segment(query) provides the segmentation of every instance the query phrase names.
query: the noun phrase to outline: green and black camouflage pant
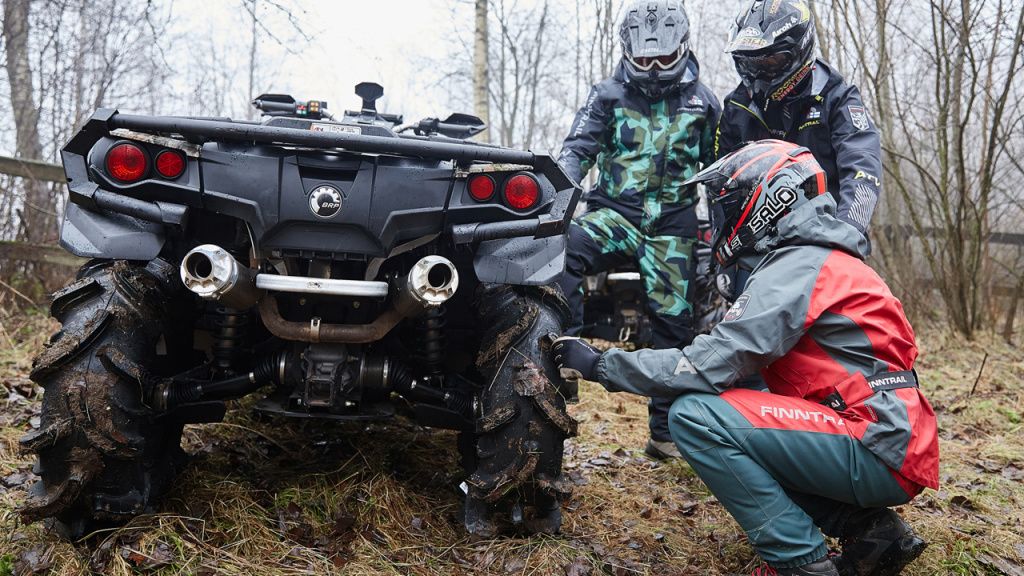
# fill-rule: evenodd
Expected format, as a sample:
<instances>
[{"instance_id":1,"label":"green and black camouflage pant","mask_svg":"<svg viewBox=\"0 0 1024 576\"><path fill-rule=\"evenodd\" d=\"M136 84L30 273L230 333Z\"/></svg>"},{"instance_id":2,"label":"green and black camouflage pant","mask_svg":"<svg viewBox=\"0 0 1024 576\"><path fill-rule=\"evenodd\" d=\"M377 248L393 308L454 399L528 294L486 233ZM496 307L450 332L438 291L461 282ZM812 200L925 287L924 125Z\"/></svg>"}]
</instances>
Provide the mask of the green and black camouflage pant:
<instances>
[{"instance_id":1,"label":"green and black camouflage pant","mask_svg":"<svg viewBox=\"0 0 1024 576\"><path fill-rule=\"evenodd\" d=\"M572 315L568 334L578 333L583 323L583 277L632 263L637 266L647 294L646 305L653 329L653 344L655 348L681 347L689 344L693 336L693 280L696 268L694 231L689 230L690 226L669 227L660 225L656 235L647 235L620 213L605 206L587 213L574 221L569 230L565 273L561 276L560 284L568 300ZM651 434L656 441L671 440L667 424L667 414L673 398L652 399L649 407Z\"/></svg>"}]
</instances>

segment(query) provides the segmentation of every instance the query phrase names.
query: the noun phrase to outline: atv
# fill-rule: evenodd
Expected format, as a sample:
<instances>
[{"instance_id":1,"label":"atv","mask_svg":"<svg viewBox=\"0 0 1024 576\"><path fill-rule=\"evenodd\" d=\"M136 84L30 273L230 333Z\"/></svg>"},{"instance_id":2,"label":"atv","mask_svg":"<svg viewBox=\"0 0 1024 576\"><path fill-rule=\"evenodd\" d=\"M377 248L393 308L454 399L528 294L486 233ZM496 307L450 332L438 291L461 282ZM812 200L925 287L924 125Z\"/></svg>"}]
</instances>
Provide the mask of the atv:
<instances>
[{"instance_id":1,"label":"atv","mask_svg":"<svg viewBox=\"0 0 1024 576\"><path fill-rule=\"evenodd\" d=\"M506 531L552 533L560 530L560 502L568 492L562 473L563 441L577 432L565 404L577 395L571 383L561 382L546 353L550 333L561 333L567 318L565 301L553 283L564 267L565 231L581 192L549 156L467 141L485 127L476 117L460 114L403 125L401 116L376 111L383 87L367 82L355 87L363 106L334 120L324 101L297 101L288 95L264 94L253 103L266 117L256 123L217 118L141 116L100 108L61 151L70 195L61 230L61 246L89 260L74 282L54 294L51 313L63 325L35 360L31 378L45 389L40 427L20 440L24 449L38 454L37 481L20 513L27 520L51 519L72 538L154 509L188 459L180 444L184 424L221 421L231 400L263 391L254 409L273 418L367 421L406 416L423 426L457 430L465 475L464 525L470 533L487 537Z\"/></svg>"}]
</instances>

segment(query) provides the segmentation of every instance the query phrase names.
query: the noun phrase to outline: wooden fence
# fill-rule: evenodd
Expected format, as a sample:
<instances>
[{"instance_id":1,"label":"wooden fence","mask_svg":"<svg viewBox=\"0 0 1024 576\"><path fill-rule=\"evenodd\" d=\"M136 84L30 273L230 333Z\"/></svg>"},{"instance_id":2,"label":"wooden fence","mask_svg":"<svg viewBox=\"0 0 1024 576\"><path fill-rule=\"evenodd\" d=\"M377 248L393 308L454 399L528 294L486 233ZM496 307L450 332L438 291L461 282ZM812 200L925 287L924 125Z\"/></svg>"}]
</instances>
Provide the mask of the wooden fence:
<instances>
[{"instance_id":1,"label":"wooden fence","mask_svg":"<svg viewBox=\"0 0 1024 576\"><path fill-rule=\"evenodd\" d=\"M17 260L75 267L80 266L86 260L73 256L57 246L36 245L13 241L0 241L0 260ZM64 182L66 179L62 165L33 160L29 160L0 156L0 173L18 177L50 182ZM993 244L1024 246L1024 234L996 232L990 235L989 242ZM910 227L904 227L899 233L909 236L919 235ZM924 232L925 237L939 234L940 230L928 228Z\"/></svg>"}]
</instances>

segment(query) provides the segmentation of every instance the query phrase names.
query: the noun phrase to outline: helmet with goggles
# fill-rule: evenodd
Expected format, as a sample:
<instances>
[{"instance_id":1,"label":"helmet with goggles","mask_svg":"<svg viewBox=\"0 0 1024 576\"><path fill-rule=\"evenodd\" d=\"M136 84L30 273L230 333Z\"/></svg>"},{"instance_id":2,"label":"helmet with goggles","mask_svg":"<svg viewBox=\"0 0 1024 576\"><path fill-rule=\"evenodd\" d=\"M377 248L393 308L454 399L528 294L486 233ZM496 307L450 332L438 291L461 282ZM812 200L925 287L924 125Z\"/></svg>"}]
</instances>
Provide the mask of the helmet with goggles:
<instances>
[{"instance_id":1,"label":"helmet with goggles","mask_svg":"<svg viewBox=\"0 0 1024 576\"><path fill-rule=\"evenodd\" d=\"M796 90L812 69L816 50L815 26L807 0L754 0L746 4L736 20L726 51L732 55L736 69L743 83L758 102L780 101Z\"/></svg>"},{"instance_id":2,"label":"helmet with goggles","mask_svg":"<svg viewBox=\"0 0 1024 576\"><path fill-rule=\"evenodd\" d=\"M690 57L689 44L689 21L681 0L635 0L626 7L620 30L624 66L627 77L649 96L660 97L668 87L679 80L686 70Z\"/></svg>"},{"instance_id":3,"label":"helmet with goggles","mask_svg":"<svg viewBox=\"0 0 1024 576\"><path fill-rule=\"evenodd\" d=\"M828 191L824 171L807 148L777 140L764 140L749 144L719 160L690 179L686 184L701 183L705 185L711 229L711 247L718 266L728 266L745 254L758 253L757 243L774 231L779 220L795 208Z\"/></svg>"}]
</instances>

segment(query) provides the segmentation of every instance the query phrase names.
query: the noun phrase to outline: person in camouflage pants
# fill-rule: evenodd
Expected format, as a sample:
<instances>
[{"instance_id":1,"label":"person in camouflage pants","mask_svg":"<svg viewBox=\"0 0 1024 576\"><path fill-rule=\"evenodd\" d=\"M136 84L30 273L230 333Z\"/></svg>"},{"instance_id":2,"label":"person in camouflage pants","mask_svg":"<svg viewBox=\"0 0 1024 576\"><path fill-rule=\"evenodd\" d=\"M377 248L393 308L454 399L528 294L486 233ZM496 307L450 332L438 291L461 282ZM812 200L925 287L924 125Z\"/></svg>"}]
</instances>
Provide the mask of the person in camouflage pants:
<instances>
[{"instance_id":1,"label":"person in camouflage pants","mask_svg":"<svg viewBox=\"0 0 1024 576\"><path fill-rule=\"evenodd\" d=\"M573 313L569 334L577 334L582 326L583 277L633 262L637 265L645 285L655 348L674 348L687 345L693 338L693 285L697 228L695 187L683 183L698 172L700 166L713 161L713 143L721 108L716 97L699 79L699 64L688 48L689 25L681 0L648 0L627 5L620 31L624 55L612 76L593 87L583 108L577 113L558 162L577 183L595 166L599 169L597 184L588 197L588 212L575 221L569 231L566 268L560 283ZM671 398L652 399L649 406L651 438L646 451L655 458L679 457L666 425Z\"/></svg>"}]
</instances>

